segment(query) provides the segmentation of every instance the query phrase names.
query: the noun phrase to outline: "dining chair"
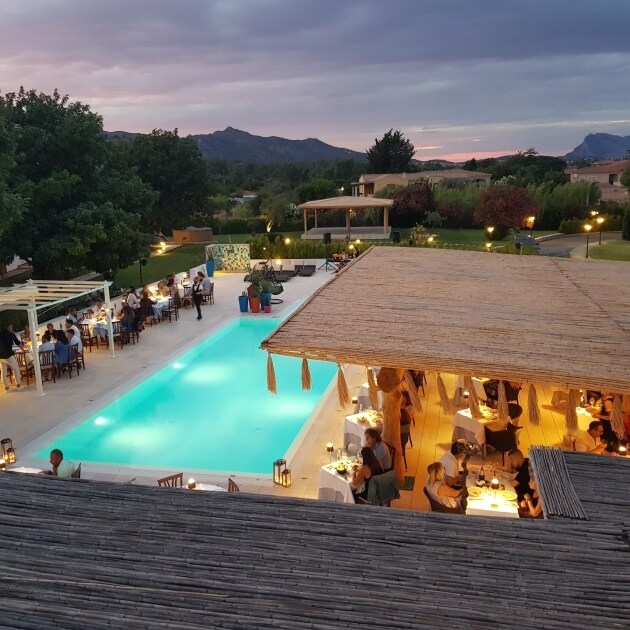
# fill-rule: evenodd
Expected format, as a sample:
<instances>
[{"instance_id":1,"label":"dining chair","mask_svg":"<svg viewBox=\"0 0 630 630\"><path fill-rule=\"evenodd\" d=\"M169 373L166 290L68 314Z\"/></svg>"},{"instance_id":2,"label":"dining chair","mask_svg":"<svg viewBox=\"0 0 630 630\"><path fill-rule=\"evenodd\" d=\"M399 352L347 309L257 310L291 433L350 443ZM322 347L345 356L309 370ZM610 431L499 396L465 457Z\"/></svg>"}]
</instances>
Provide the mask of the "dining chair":
<instances>
[{"instance_id":1,"label":"dining chair","mask_svg":"<svg viewBox=\"0 0 630 630\"><path fill-rule=\"evenodd\" d=\"M485 431L486 445L490 446L502 454L502 464L505 465L505 454L518 447L518 439L517 441L518 431L523 427L519 427L508 421L505 428L500 430L493 430L489 429L487 424L484 428Z\"/></svg>"},{"instance_id":2,"label":"dining chair","mask_svg":"<svg viewBox=\"0 0 630 630\"><path fill-rule=\"evenodd\" d=\"M230 478L228 478L228 492L240 492L240 489L238 485Z\"/></svg>"},{"instance_id":3,"label":"dining chair","mask_svg":"<svg viewBox=\"0 0 630 630\"><path fill-rule=\"evenodd\" d=\"M32 364L28 364L26 360L26 353L22 352L18 352L13 356L15 356L19 367L21 377L25 378L28 386L30 383L30 377L33 376L34 378L34 368Z\"/></svg>"},{"instance_id":4,"label":"dining chair","mask_svg":"<svg viewBox=\"0 0 630 630\"><path fill-rule=\"evenodd\" d=\"M69 360L67 364L68 372L70 379L72 378L72 373L74 367L77 371L77 376L80 374L81 360L79 356L78 348L76 344L74 345L70 345L69 350Z\"/></svg>"},{"instance_id":5,"label":"dining chair","mask_svg":"<svg viewBox=\"0 0 630 630\"><path fill-rule=\"evenodd\" d=\"M183 472L162 478L157 480L158 486L163 487L183 487Z\"/></svg>"},{"instance_id":6,"label":"dining chair","mask_svg":"<svg viewBox=\"0 0 630 630\"><path fill-rule=\"evenodd\" d=\"M465 513L463 507L449 507L441 504L437 501L433 499L428 491L425 486L423 491L429 502L431 511L441 513L454 513L461 514Z\"/></svg>"},{"instance_id":7,"label":"dining chair","mask_svg":"<svg viewBox=\"0 0 630 630\"><path fill-rule=\"evenodd\" d=\"M75 469L73 473L71 474L71 478L76 479L80 479L81 477L81 468L82 464L80 462L79 464Z\"/></svg>"},{"instance_id":8,"label":"dining chair","mask_svg":"<svg viewBox=\"0 0 630 630\"><path fill-rule=\"evenodd\" d=\"M56 383L56 374L57 370L56 366L54 362L54 350L39 352L40 367L42 379L47 381L50 380L51 375L53 383Z\"/></svg>"},{"instance_id":9,"label":"dining chair","mask_svg":"<svg viewBox=\"0 0 630 630\"><path fill-rule=\"evenodd\" d=\"M173 320L173 316L175 317L175 321L178 321L179 316L178 312L179 310L175 304L173 298L169 298L169 302L167 307L163 309L162 314L162 318L163 322L167 317L171 324Z\"/></svg>"},{"instance_id":10,"label":"dining chair","mask_svg":"<svg viewBox=\"0 0 630 630\"><path fill-rule=\"evenodd\" d=\"M78 325L80 332L80 337L84 348L89 347L91 353L93 345L96 345L97 349L99 348L99 339L98 335L92 334L90 330L90 325L86 323L79 323Z\"/></svg>"}]
</instances>

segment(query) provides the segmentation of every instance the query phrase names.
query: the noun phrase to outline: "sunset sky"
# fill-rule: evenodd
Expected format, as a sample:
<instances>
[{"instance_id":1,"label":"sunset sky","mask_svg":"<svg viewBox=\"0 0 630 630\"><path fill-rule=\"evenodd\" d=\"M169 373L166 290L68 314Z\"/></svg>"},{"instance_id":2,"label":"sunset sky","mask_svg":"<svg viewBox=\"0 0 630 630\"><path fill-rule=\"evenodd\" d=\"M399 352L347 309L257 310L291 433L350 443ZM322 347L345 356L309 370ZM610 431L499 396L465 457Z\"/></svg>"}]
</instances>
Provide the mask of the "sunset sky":
<instances>
[{"instance_id":1,"label":"sunset sky","mask_svg":"<svg viewBox=\"0 0 630 630\"><path fill-rule=\"evenodd\" d=\"M4 93L27 87L50 93L55 87L103 115L107 130L145 131L178 128L182 134L205 133L231 126L257 134L295 138L317 137L331 144L362 151L390 128L401 129L417 148L416 159L483 157L533 147L547 154L565 154L590 131L630 135L630 0L529 0L522 2L503 0L333 0L12 0L0 4L0 90Z\"/></svg>"}]
</instances>

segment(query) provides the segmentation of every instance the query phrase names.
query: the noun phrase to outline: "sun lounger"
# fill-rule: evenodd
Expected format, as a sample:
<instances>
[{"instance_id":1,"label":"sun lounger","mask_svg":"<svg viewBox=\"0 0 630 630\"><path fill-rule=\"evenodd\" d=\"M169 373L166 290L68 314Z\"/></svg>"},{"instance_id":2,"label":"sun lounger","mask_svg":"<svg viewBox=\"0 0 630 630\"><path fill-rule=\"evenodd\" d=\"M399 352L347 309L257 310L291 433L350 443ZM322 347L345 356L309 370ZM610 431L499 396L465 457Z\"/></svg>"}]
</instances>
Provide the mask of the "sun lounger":
<instances>
[{"instance_id":1,"label":"sun lounger","mask_svg":"<svg viewBox=\"0 0 630 630\"><path fill-rule=\"evenodd\" d=\"M297 273L299 274L297 275L304 276L311 276L315 273L316 269L316 265L303 265L301 271Z\"/></svg>"}]
</instances>

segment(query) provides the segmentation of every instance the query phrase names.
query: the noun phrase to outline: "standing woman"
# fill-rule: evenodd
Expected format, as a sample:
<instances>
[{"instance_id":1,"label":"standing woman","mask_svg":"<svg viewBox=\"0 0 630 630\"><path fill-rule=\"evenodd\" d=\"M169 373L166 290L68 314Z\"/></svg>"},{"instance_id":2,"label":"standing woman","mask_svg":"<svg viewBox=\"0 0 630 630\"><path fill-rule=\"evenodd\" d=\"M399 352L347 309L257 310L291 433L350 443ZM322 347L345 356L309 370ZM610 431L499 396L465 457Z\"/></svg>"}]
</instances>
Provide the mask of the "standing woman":
<instances>
[{"instance_id":1,"label":"standing woman","mask_svg":"<svg viewBox=\"0 0 630 630\"><path fill-rule=\"evenodd\" d=\"M197 319L198 321L202 319L201 308L200 308L202 301L202 294L203 288L198 276L195 276L193 283L192 290L192 298L197 310L198 315Z\"/></svg>"}]
</instances>

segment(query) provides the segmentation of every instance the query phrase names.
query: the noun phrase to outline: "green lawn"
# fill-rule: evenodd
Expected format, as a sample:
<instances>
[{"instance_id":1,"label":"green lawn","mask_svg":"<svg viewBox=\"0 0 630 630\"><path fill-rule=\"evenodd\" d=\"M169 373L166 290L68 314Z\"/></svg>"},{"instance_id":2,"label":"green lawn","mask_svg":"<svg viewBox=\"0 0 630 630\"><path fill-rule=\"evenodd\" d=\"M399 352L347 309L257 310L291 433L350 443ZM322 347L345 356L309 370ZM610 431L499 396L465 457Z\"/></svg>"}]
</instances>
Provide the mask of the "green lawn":
<instances>
[{"instance_id":1,"label":"green lawn","mask_svg":"<svg viewBox=\"0 0 630 630\"><path fill-rule=\"evenodd\" d=\"M593 259L625 261L630 261L630 241L621 241L619 242L604 244L600 246L592 247L589 254Z\"/></svg>"},{"instance_id":2,"label":"green lawn","mask_svg":"<svg viewBox=\"0 0 630 630\"><path fill-rule=\"evenodd\" d=\"M170 272L182 272L205 262L205 244L195 244L193 245L184 245L164 254L150 257L147 261L147 265L142 268L143 284L152 283L164 278ZM141 286L140 277L140 266L138 262L118 272L114 279L114 287L119 288L125 288L131 285L137 287Z\"/></svg>"}]
</instances>

